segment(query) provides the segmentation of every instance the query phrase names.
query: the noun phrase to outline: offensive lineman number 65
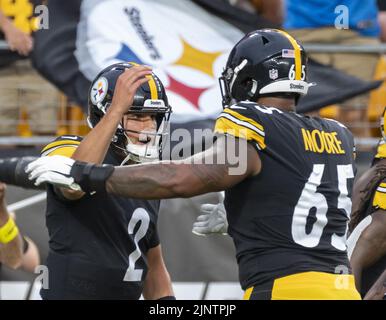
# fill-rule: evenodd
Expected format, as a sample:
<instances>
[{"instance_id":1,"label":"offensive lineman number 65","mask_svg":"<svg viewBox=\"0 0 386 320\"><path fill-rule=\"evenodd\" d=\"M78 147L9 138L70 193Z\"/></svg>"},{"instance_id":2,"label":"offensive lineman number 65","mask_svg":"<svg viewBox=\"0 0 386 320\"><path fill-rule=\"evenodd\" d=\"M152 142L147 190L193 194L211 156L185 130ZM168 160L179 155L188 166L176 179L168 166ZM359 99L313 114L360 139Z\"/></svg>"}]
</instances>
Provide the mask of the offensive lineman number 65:
<instances>
[{"instance_id":1,"label":"offensive lineman number 65","mask_svg":"<svg viewBox=\"0 0 386 320\"><path fill-rule=\"evenodd\" d=\"M324 228L328 222L327 218L328 204L325 196L321 193L316 191L320 184L324 172L325 164L314 164L312 172L302 191L302 192L294 211L292 223L292 237L297 244L310 248L316 247L320 242ZM352 202L348 196L347 181L349 179L354 178L354 174L352 164L346 165L337 165L338 185L339 195L337 201L337 208L343 210L348 217L351 212ZM346 231L342 237L334 233L331 238L331 245L335 248L341 251L346 250L346 240L347 226ZM316 208L316 220L310 233L306 233L306 227L307 221L311 208Z\"/></svg>"}]
</instances>

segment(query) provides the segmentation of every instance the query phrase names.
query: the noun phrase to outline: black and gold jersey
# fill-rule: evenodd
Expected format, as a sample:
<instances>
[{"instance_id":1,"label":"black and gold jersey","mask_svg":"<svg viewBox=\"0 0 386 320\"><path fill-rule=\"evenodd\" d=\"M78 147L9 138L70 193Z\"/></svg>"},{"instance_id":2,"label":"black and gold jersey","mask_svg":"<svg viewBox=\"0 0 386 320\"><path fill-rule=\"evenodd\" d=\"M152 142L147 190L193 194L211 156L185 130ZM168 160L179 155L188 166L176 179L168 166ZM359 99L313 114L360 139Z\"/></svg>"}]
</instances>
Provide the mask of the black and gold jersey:
<instances>
[{"instance_id":1,"label":"black and gold jersey","mask_svg":"<svg viewBox=\"0 0 386 320\"><path fill-rule=\"evenodd\" d=\"M351 194L354 177L354 146L353 137L346 127L333 120L314 118L259 105L254 103L242 102L225 109L216 120L215 132L233 135L247 140L255 146L262 163L262 171L256 176L250 177L226 191L225 204L229 226L228 231L235 244L241 284L244 289L284 276L301 272L312 271L335 273L349 271L349 266L346 249L346 234L351 206Z\"/></svg>"},{"instance_id":2,"label":"black and gold jersey","mask_svg":"<svg viewBox=\"0 0 386 320\"><path fill-rule=\"evenodd\" d=\"M50 250L47 260L47 266L49 270L49 289L41 289L41 294L44 299L138 299L141 295L148 267L146 256L148 250L158 245L159 241L156 227L159 205L159 201L140 200L99 193L87 194L78 200L72 201L66 200L57 189L51 186L47 189L47 206L46 223L49 234L49 246ZM71 156L81 141L80 137L70 136L62 136L45 147L42 152L43 155L59 155ZM103 163L115 165L120 165L120 160L110 148Z\"/></svg>"}]
</instances>

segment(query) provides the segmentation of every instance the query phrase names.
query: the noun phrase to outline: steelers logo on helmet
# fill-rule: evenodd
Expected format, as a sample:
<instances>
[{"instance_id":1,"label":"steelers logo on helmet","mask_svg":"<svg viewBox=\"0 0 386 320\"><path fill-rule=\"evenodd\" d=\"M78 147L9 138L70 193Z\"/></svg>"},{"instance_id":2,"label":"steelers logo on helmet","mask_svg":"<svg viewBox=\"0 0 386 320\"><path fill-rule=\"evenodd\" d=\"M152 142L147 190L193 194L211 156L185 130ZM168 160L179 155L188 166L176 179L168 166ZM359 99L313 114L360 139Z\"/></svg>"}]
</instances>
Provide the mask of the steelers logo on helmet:
<instances>
[{"instance_id":1,"label":"steelers logo on helmet","mask_svg":"<svg viewBox=\"0 0 386 320\"><path fill-rule=\"evenodd\" d=\"M171 110L163 84L153 72L151 75L146 76L149 80L141 85L135 93L132 105L125 114L130 115L130 114L149 115L155 118L156 127L155 130L148 130L136 131L135 128L125 128L124 117L117 128L111 144L123 155L122 162L124 164L129 161L136 162L147 162L160 159L162 152L162 143L167 133L168 126ZM96 126L111 105L117 80L120 75L127 69L129 69L139 64L129 62L113 64L100 72L93 82L90 88L88 115L87 121L91 128ZM135 142L131 136L139 136L139 142Z\"/></svg>"},{"instance_id":2,"label":"steelers logo on helmet","mask_svg":"<svg viewBox=\"0 0 386 320\"><path fill-rule=\"evenodd\" d=\"M90 98L93 104L96 105L100 104L106 96L107 95L108 85L108 80L104 77L100 77L94 82L90 91Z\"/></svg>"},{"instance_id":3,"label":"steelers logo on helmet","mask_svg":"<svg viewBox=\"0 0 386 320\"><path fill-rule=\"evenodd\" d=\"M224 106L240 101L251 101L256 102L260 96L275 95L283 95L297 97L307 94L308 88L312 85L307 82L307 57L303 48L294 38L284 31L273 29L265 29L251 32L241 39L232 49L222 75L219 79L222 97Z\"/></svg>"}]
</instances>

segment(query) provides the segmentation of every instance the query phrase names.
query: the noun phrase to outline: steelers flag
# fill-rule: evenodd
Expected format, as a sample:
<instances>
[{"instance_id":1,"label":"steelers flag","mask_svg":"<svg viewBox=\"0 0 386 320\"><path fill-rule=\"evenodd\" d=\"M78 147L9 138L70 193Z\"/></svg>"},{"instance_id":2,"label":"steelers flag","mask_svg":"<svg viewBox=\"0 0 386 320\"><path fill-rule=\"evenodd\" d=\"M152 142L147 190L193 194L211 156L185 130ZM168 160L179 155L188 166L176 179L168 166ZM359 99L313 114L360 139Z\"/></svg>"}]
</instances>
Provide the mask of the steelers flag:
<instances>
[{"instance_id":1,"label":"steelers flag","mask_svg":"<svg viewBox=\"0 0 386 320\"><path fill-rule=\"evenodd\" d=\"M75 101L86 107L87 103L87 89L90 82L103 68L114 63L125 61L151 65L154 71L164 84L168 94L169 101L173 108L172 121L183 122L204 119L215 119L222 107L218 79L232 46L243 36L243 32L229 23L213 15L190 0L132 0L128 1L74 0L64 2L52 0L48 3L50 15L50 29L39 32L36 36L36 47L34 55L35 65L45 77L54 83Z\"/></svg>"},{"instance_id":2,"label":"steelers flag","mask_svg":"<svg viewBox=\"0 0 386 320\"><path fill-rule=\"evenodd\" d=\"M216 118L222 108L218 78L226 62L228 54L233 46L246 32L265 27L277 27L256 14L252 14L231 6L227 0L127 0L72 0L66 1L52 0L48 2L50 17L49 30L39 30L35 35L34 64L38 70L74 101L86 108L90 81L105 67L113 63L128 61L154 66L154 71L165 85L173 109L172 122L182 123ZM304 112L318 109L368 91L376 87L380 83L367 83L325 66L311 63L309 70L311 82L317 83L316 87L310 89L308 97L300 99L299 111Z\"/></svg>"}]
</instances>

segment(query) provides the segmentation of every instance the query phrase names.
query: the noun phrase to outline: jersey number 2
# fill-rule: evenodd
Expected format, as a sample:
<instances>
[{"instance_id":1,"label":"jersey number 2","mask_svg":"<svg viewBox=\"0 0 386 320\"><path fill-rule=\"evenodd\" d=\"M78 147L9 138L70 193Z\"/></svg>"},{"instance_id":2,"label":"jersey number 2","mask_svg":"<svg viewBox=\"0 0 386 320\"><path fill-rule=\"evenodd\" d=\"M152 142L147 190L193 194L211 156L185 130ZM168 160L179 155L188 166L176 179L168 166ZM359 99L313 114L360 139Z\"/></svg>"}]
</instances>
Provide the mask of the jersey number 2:
<instances>
[{"instance_id":1,"label":"jersey number 2","mask_svg":"<svg viewBox=\"0 0 386 320\"><path fill-rule=\"evenodd\" d=\"M136 226L138 222L140 222L140 226L135 234L134 239L134 243L136 247L135 251L129 255L129 266L124 277L124 281L128 281L133 282L141 281L142 277L143 271L142 269L135 269L135 265L137 260L141 257L142 253L140 250L138 243L146 235L149 225L150 219L149 215L145 209L141 208L137 208L133 213L128 226L128 231L129 235L132 235Z\"/></svg>"},{"instance_id":2,"label":"jersey number 2","mask_svg":"<svg viewBox=\"0 0 386 320\"><path fill-rule=\"evenodd\" d=\"M298 244L310 248L316 247L320 243L324 228L327 224L327 218L328 204L324 195L317 191L317 187L321 184L321 180L324 172L325 164L314 164L312 172L308 180L303 189L300 197L294 211L291 230L294 241ZM350 198L348 197L347 180L354 177L353 167L350 163L349 165L337 165L339 197L338 197L337 208L343 210L348 217L351 212L352 203ZM341 251L346 250L346 240L347 226L346 232L342 237L334 233L331 238L331 245L335 248ZM316 220L312 227L311 232L307 233L306 230L307 219L313 207L316 211Z\"/></svg>"}]
</instances>

